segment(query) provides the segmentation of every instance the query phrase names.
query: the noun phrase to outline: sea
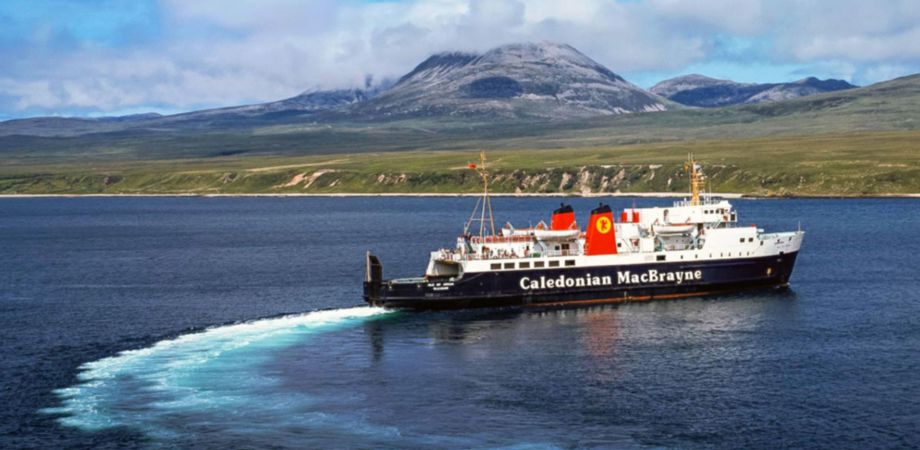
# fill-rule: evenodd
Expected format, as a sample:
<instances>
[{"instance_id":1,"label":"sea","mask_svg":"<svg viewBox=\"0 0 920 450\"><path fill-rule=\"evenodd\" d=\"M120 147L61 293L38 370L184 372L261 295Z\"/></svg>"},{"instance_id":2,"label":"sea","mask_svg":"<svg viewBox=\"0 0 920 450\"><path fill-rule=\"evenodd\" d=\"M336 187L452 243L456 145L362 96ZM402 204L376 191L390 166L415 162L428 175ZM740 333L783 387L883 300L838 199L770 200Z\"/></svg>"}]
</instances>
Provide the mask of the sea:
<instances>
[{"instance_id":1,"label":"sea","mask_svg":"<svg viewBox=\"0 0 920 450\"><path fill-rule=\"evenodd\" d=\"M452 246L475 204L475 198L85 197L81 198L0 198L0 448L216 448L466 448L541 449L598 448L859 449L920 447L920 199L738 199L739 221L772 231L803 229L807 233L789 288L692 299L539 310L500 309L445 312L392 311L364 306L360 295L367 249L381 257L385 278L422 275L430 250ZM560 198L493 198L496 221L523 227L547 219ZM671 199L617 198L570 198L581 223L600 200L619 208L670 205Z\"/></svg>"}]
</instances>

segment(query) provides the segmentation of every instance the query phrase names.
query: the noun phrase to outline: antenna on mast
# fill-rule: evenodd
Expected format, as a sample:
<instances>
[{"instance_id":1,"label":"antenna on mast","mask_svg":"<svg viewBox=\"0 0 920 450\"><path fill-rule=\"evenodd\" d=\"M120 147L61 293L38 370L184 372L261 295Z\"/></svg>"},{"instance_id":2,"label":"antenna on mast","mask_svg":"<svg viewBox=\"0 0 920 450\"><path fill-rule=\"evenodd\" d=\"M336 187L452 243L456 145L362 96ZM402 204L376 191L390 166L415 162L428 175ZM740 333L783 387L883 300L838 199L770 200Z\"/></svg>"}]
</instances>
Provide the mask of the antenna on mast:
<instances>
[{"instance_id":1,"label":"antenna on mast","mask_svg":"<svg viewBox=\"0 0 920 450\"><path fill-rule=\"evenodd\" d=\"M699 165L695 162L691 152L688 155L688 161L684 164L684 168L690 175L690 183L691 205L694 206L700 205L700 189L702 186L705 178Z\"/></svg>"},{"instance_id":2,"label":"antenna on mast","mask_svg":"<svg viewBox=\"0 0 920 450\"><path fill-rule=\"evenodd\" d=\"M480 161L478 165L475 163L470 163L468 167L477 171L483 182L483 194L477 202L469 219L465 227L465 231L469 233L472 222L476 221L480 222L479 233L480 239L486 235L486 221L489 225L490 235L495 235L494 221L492 211L491 201L489 193L489 173L486 167L486 159L485 150L480 150ZM475 217L479 214L479 218Z\"/></svg>"}]
</instances>

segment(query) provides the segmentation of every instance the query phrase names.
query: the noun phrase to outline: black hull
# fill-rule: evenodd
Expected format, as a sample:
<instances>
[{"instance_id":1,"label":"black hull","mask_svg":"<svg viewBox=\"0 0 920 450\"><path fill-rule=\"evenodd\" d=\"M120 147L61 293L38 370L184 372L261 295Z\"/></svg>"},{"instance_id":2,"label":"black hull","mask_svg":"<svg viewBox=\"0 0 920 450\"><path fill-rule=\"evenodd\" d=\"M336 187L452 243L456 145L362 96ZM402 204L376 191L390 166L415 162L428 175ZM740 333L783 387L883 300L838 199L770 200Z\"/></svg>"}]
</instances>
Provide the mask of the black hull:
<instances>
[{"instance_id":1,"label":"black hull","mask_svg":"<svg viewBox=\"0 0 920 450\"><path fill-rule=\"evenodd\" d=\"M688 261L653 263L640 265L540 270L516 270L469 274L453 283L434 279L412 283L380 281L365 281L364 286L364 299L369 304L382 307L433 310L490 307L530 307L612 303L693 297L731 293L747 290L786 286L792 273L797 254L790 253L766 257L707 261ZM545 283L561 279L580 280L579 285L556 288ZM674 277L678 273L684 275L679 281Z\"/></svg>"}]
</instances>

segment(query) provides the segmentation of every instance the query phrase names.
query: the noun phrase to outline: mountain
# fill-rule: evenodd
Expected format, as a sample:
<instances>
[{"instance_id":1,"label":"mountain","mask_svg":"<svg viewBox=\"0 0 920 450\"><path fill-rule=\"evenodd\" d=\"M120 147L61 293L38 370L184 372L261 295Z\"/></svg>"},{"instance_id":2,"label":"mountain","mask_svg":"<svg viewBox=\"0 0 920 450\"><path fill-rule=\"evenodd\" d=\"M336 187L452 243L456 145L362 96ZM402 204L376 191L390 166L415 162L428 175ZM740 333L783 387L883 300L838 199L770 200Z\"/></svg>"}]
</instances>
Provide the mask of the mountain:
<instances>
[{"instance_id":1,"label":"mountain","mask_svg":"<svg viewBox=\"0 0 920 450\"><path fill-rule=\"evenodd\" d=\"M683 105L699 107L718 107L742 104L754 104L786 100L823 93L855 88L855 86L845 81L832 79L822 80L812 77L788 83L766 83L762 84L740 83L729 80L717 79L696 74L692 74L663 81L650 88L651 92Z\"/></svg>"},{"instance_id":2,"label":"mountain","mask_svg":"<svg viewBox=\"0 0 920 450\"><path fill-rule=\"evenodd\" d=\"M189 128L232 126L243 126L261 124L291 117L306 118L320 112L344 108L366 101L379 93L377 89L353 89L307 91L294 97L267 103L203 110L169 116L153 122L158 126L168 125Z\"/></svg>"},{"instance_id":3,"label":"mountain","mask_svg":"<svg viewBox=\"0 0 920 450\"><path fill-rule=\"evenodd\" d=\"M620 114L565 121L470 121L435 118L374 122L289 122L294 126L278 126L276 121L263 121L262 125L176 132L152 127L66 137L0 136L0 193L119 193L362 192L454 192L467 189L471 179L465 162L480 149L487 149L500 170L493 179L501 192L580 192L586 187L595 192L617 189L673 190L680 180L679 164L657 170L658 165L681 161L688 151L715 164L713 188L727 192L796 193L815 195L848 195L920 192L920 169L916 149L920 140L920 74L862 87L788 100L727 108L686 108L650 114ZM635 164L631 169L617 165L626 163Z\"/></svg>"},{"instance_id":4,"label":"mountain","mask_svg":"<svg viewBox=\"0 0 920 450\"><path fill-rule=\"evenodd\" d=\"M480 54L451 52L436 54L425 60L395 83L386 82L362 88L305 92L295 97L268 103L210 109L166 116L140 116L124 120L106 120L75 118L32 118L0 123L0 135L71 136L92 133L106 133L130 130L184 130L213 131L250 128L275 124L354 121L380 121L435 117L463 118L473 120L559 120L639 112L664 111L682 106L641 89L568 45L544 42L505 45Z\"/></svg>"},{"instance_id":5,"label":"mountain","mask_svg":"<svg viewBox=\"0 0 920 450\"><path fill-rule=\"evenodd\" d=\"M86 117L59 117L55 116L14 119L0 122L0 136L18 135L41 136L71 136L92 133L100 133L118 131L148 121L163 117L165 117L157 113L143 113L120 116Z\"/></svg>"},{"instance_id":6,"label":"mountain","mask_svg":"<svg viewBox=\"0 0 920 450\"><path fill-rule=\"evenodd\" d=\"M413 119L442 120L460 126L465 123L498 121L523 125L635 113L682 109L683 105L711 107L748 103L771 102L854 87L844 81L809 78L792 83L762 84L744 84L697 75L691 75L661 82L649 92L640 88L568 45L544 42L504 45L481 54L457 52L440 53L429 57L395 82L366 83L363 88L308 91L291 98L267 103L211 109L164 116L148 114L109 118L77 118L41 117L0 122L0 136L64 137L91 134L113 135L142 134L161 136L171 133L220 133L243 134L272 128L294 130L305 126L321 129L334 125L382 123Z\"/></svg>"},{"instance_id":7,"label":"mountain","mask_svg":"<svg viewBox=\"0 0 920 450\"><path fill-rule=\"evenodd\" d=\"M552 43L526 43L501 46L482 54L462 53L442 53L431 56L405 75L392 87L371 101L355 106L350 113L376 119L442 116L560 119L650 111L663 111L677 106L632 84L568 45Z\"/></svg>"},{"instance_id":8,"label":"mountain","mask_svg":"<svg viewBox=\"0 0 920 450\"><path fill-rule=\"evenodd\" d=\"M320 90L308 91L294 97L278 101L258 104L209 109L176 114L165 116L154 113L138 114L126 116L91 118L53 117L41 117L12 120L0 123L0 136L18 135L47 136L70 136L91 133L103 133L143 128L162 129L216 129L240 126L245 127L256 125L262 125L290 117L308 117L318 112L332 110L363 102L377 95L383 89L378 86L365 89Z\"/></svg>"}]
</instances>

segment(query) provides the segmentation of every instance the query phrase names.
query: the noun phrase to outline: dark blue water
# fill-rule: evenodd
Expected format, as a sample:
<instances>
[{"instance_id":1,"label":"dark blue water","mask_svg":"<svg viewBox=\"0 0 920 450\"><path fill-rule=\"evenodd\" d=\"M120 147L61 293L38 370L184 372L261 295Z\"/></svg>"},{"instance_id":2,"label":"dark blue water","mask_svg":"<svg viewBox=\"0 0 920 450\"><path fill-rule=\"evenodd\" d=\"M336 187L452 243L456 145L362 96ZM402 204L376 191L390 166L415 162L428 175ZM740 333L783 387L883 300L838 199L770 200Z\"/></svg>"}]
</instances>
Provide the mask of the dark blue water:
<instances>
[{"instance_id":1,"label":"dark blue water","mask_svg":"<svg viewBox=\"0 0 920 450\"><path fill-rule=\"evenodd\" d=\"M799 221L808 234L789 290L711 298L546 311L387 312L359 305L364 251L371 248L382 258L386 276L413 276L423 272L429 250L451 245L475 200L467 198L321 199L285 198L0 199L0 447L373 448L573 448L577 447L630 448L907 448L920 443L920 200L736 200L743 220L771 230L793 230ZM524 224L548 217L558 200L497 198L494 202L499 220ZM610 199L615 208L667 204L668 200ZM581 221L597 200L575 199Z\"/></svg>"}]
</instances>

